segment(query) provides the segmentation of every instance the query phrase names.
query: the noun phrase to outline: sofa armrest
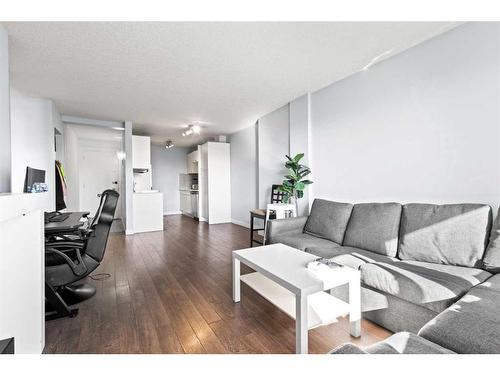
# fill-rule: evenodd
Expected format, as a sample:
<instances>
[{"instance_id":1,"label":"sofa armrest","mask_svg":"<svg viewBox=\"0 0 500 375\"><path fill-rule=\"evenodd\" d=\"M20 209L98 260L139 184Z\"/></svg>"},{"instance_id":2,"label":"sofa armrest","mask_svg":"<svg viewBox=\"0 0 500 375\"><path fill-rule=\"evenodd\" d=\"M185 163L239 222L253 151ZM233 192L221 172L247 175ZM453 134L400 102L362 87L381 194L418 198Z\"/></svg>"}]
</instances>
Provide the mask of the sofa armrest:
<instances>
[{"instance_id":1,"label":"sofa armrest","mask_svg":"<svg viewBox=\"0 0 500 375\"><path fill-rule=\"evenodd\" d=\"M296 217L292 218L282 219L269 220L267 223L267 238L269 239L276 236L284 234L293 233L302 233L303 229L308 218L306 215L302 217Z\"/></svg>"},{"instance_id":2,"label":"sofa armrest","mask_svg":"<svg viewBox=\"0 0 500 375\"><path fill-rule=\"evenodd\" d=\"M355 345L351 343L345 343L335 348L328 353L331 354L368 354L368 352L367 352Z\"/></svg>"}]
</instances>

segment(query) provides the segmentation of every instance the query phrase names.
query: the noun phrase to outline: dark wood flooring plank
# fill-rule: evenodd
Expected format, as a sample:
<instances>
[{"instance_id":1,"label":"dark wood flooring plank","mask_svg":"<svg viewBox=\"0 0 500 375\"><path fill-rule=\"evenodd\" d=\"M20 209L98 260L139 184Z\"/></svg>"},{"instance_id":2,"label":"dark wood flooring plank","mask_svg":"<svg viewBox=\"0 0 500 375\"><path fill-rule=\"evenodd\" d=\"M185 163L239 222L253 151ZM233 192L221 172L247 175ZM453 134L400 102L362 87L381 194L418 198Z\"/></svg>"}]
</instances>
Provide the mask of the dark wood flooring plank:
<instances>
[{"instance_id":1,"label":"dark wood flooring plank","mask_svg":"<svg viewBox=\"0 0 500 375\"><path fill-rule=\"evenodd\" d=\"M46 342L45 353L274 353L293 353L295 349L295 321L248 287L242 285L242 301L236 305L232 300L231 250L248 247L248 229L232 224L209 225L181 216L165 216L165 231L132 235L111 234L103 263L94 273L110 273L111 277L102 281L87 280L97 288L97 296L79 305L80 313L75 319L60 319L46 323ZM337 323L309 331L309 353L325 353L334 347L348 341L364 346L386 338L390 332L364 319L362 323L362 338L356 339L349 336L349 320L342 318ZM242 267L242 273L253 272L247 267Z\"/></svg>"}]
</instances>

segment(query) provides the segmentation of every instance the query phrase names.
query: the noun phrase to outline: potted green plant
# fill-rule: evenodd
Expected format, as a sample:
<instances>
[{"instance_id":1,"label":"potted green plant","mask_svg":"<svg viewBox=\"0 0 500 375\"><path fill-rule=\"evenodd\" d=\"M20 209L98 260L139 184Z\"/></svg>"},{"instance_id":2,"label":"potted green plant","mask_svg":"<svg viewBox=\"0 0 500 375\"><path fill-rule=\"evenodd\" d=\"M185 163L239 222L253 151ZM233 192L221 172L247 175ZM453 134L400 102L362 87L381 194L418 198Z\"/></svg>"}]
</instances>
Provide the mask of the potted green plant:
<instances>
[{"instance_id":1,"label":"potted green plant","mask_svg":"<svg viewBox=\"0 0 500 375\"><path fill-rule=\"evenodd\" d=\"M278 190L283 193L283 203L291 203L295 204L298 213L298 199L303 197L306 186L313 183L312 181L304 178L311 173L310 167L299 163L304 156L302 152L293 157L286 155L287 160L285 163L285 168L289 171Z\"/></svg>"}]
</instances>

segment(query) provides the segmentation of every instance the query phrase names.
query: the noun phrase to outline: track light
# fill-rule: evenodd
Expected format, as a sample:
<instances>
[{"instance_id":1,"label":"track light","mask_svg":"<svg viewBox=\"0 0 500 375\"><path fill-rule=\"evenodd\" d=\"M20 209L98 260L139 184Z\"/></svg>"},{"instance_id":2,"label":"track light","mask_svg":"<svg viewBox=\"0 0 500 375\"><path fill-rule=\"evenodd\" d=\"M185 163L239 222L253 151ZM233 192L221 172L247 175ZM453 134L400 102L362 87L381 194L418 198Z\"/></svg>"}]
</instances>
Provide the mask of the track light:
<instances>
[{"instance_id":1,"label":"track light","mask_svg":"<svg viewBox=\"0 0 500 375\"><path fill-rule=\"evenodd\" d=\"M200 134L201 130L201 127L198 125L194 125L190 124L188 127L188 129L183 132L182 135L183 136L189 136L195 134Z\"/></svg>"},{"instance_id":2,"label":"track light","mask_svg":"<svg viewBox=\"0 0 500 375\"><path fill-rule=\"evenodd\" d=\"M172 148L174 145L174 144L171 140L167 140L165 146L168 149Z\"/></svg>"}]
</instances>

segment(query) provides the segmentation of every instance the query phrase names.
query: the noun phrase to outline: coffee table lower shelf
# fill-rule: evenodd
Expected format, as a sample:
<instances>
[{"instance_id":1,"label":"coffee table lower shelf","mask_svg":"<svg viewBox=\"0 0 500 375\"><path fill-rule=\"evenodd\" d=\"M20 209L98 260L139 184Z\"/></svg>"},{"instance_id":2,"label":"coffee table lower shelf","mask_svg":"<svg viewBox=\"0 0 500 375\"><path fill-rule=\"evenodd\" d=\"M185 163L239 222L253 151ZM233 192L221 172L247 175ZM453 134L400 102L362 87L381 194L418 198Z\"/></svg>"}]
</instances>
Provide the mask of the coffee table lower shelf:
<instances>
[{"instance_id":1,"label":"coffee table lower shelf","mask_svg":"<svg viewBox=\"0 0 500 375\"><path fill-rule=\"evenodd\" d=\"M308 329L312 329L321 326L337 322L339 317L343 317L349 314L350 308L349 304L333 296L326 292L318 292L308 296ZM292 318L295 319L296 311L296 297L294 294L258 272L254 272L240 276L240 280Z\"/></svg>"}]
</instances>

